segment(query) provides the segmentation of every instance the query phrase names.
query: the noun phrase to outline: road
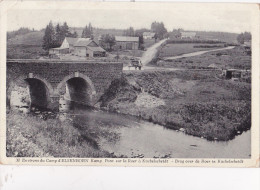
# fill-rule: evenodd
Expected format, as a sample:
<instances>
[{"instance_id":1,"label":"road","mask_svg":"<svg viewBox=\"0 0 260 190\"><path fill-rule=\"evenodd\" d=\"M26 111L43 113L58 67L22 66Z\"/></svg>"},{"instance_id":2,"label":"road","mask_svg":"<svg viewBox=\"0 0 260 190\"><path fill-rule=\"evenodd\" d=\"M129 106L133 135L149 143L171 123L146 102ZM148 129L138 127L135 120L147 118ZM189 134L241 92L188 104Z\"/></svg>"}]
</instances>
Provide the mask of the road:
<instances>
[{"instance_id":1,"label":"road","mask_svg":"<svg viewBox=\"0 0 260 190\"><path fill-rule=\"evenodd\" d=\"M147 49L144 53L140 59L143 65L144 70L146 66L152 59L153 59L156 54L158 50L157 49L160 45L166 41L168 39L164 39L156 43ZM127 66L122 69L124 70L129 70L129 67Z\"/></svg>"}]
</instances>

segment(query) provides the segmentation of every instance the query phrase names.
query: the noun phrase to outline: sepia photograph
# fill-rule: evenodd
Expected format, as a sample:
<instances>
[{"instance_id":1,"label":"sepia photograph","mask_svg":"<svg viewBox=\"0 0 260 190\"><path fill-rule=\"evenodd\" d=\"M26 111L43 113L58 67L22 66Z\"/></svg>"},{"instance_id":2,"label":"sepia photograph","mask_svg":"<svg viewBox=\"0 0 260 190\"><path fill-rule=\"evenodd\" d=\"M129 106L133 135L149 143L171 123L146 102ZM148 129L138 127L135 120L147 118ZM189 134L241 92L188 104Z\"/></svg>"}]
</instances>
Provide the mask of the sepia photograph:
<instances>
[{"instance_id":1,"label":"sepia photograph","mask_svg":"<svg viewBox=\"0 0 260 190\"><path fill-rule=\"evenodd\" d=\"M152 159L150 163L186 164L182 159L219 159L218 163L243 163L243 159L252 159L252 137L252 104L252 59L254 51L259 51L253 44L253 39L257 40L254 29L254 15L255 5L175 3L105 3L100 2L77 8L47 8L39 6L30 9L26 7L11 8L6 11L5 44L6 49L5 62L5 83L6 102L5 117L6 126L5 133L5 159L14 158L18 162L23 158L103 158L107 160L92 160L97 164L116 159L142 160L142 163L146 163L145 159ZM220 162L224 159L237 159L225 161Z\"/></svg>"}]
</instances>

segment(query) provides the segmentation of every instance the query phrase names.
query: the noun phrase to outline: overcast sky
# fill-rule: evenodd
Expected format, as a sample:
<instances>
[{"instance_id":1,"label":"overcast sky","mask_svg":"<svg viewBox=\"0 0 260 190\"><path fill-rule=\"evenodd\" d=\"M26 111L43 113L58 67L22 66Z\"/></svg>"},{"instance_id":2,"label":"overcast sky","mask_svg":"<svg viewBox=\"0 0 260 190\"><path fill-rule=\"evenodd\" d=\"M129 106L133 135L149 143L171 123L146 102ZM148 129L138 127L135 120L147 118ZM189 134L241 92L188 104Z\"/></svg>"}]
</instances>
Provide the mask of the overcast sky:
<instances>
[{"instance_id":1,"label":"overcast sky","mask_svg":"<svg viewBox=\"0 0 260 190\"><path fill-rule=\"evenodd\" d=\"M83 27L91 21L92 26L102 28L110 28L125 29L131 26L136 29L145 28L150 28L151 23L154 21L164 22L166 28L170 31L174 28L182 28L186 30L215 31L235 32L238 33L246 31L250 31L250 16L248 11L225 10L217 9L213 10L204 8L196 9L187 7L185 10L185 6L181 8L163 9L164 8L153 9L114 9L104 10L99 8L94 10L38 10L9 10L7 19L8 31L15 30L21 27L27 27L37 29L45 28L51 19L55 23L59 22L62 23L66 21L70 27Z\"/></svg>"}]
</instances>

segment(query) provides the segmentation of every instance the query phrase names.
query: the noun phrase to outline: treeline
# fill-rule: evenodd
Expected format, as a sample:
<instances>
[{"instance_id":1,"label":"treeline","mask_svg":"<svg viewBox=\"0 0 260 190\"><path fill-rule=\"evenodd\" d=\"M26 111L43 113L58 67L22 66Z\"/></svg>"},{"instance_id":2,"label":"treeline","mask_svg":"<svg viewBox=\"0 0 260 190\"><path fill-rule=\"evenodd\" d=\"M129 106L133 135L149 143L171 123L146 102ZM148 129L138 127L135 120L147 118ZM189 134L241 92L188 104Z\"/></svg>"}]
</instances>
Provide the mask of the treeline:
<instances>
[{"instance_id":1,"label":"treeline","mask_svg":"<svg viewBox=\"0 0 260 190\"><path fill-rule=\"evenodd\" d=\"M52 22L51 20L47 26L46 26L44 35L43 40L43 48L44 50L48 50L51 48L53 48L60 47L62 43L66 36L67 37L77 37L78 35L76 32L72 33L70 32L69 27L65 21L62 26L58 23L55 27Z\"/></svg>"},{"instance_id":2,"label":"treeline","mask_svg":"<svg viewBox=\"0 0 260 190\"><path fill-rule=\"evenodd\" d=\"M36 31L34 29L30 29L26 27L21 27L21 28L15 31L9 32L7 32L7 39L13 38L18 35L22 35L32 32Z\"/></svg>"}]
</instances>

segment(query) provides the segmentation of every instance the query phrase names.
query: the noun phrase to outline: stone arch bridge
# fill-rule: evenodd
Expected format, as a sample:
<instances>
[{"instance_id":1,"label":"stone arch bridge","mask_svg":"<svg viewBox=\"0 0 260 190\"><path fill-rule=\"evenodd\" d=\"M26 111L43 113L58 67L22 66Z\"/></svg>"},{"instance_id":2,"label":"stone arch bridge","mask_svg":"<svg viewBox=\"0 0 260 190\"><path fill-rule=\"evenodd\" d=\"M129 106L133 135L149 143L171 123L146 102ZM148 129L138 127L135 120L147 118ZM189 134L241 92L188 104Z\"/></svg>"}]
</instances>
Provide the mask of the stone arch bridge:
<instances>
[{"instance_id":1,"label":"stone arch bridge","mask_svg":"<svg viewBox=\"0 0 260 190\"><path fill-rule=\"evenodd\" d=\"M110 85L113 80L120 78L122 74L123 64L115 62L68 61L52 60L7 60L7 103L15 104L13 99L17 98L18 95L24 102L30 102L29 104L50 109L57 110L59 107L59 103L62 100L66 100L78 102L90 106L94 106L105 91Z\"/></svg>"}]
</instances>

